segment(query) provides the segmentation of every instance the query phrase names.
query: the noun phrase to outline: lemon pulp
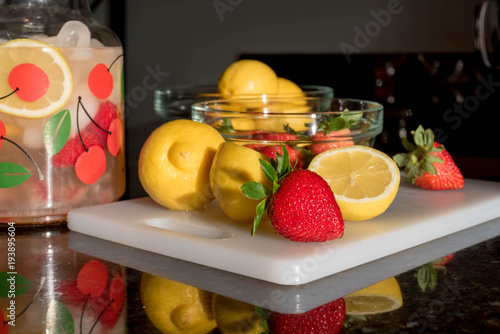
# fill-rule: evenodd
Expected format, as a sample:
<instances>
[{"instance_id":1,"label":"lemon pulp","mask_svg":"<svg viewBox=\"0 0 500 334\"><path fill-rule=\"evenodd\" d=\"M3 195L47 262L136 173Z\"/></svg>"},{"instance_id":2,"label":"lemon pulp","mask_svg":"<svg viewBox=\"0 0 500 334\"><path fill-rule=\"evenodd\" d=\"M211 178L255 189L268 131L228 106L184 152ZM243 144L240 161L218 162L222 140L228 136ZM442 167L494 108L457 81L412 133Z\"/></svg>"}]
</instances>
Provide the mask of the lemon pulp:
<instances>
[{"instance_id":1,"label":"lemon pulp","mask_svg":"<svg viewBox=\"0 0 500 334\"><path fill-rule=\"evenodd\" d=\"M350 221L357 221L371 219L383 213L393 201L399 188L400 174L399 169L393 160L383 152L364 146L357 145L333 149L320 154L311 161L309 169L321 175L328 183L334 193L344 219Z\"/></svg>"},{"instance_id":2,"label":"lemon pulp","mask_svg":"<svg viewBox=\"0 0 500 334\"><path fill-rule=\"evenodd\" d=\"M344 297L346 305L346 313L352 315L370 315L388 312L398 309L403 305L402 294L398 283L395 277L391 277L348 295Z\"/></svg>"}]
</instances>

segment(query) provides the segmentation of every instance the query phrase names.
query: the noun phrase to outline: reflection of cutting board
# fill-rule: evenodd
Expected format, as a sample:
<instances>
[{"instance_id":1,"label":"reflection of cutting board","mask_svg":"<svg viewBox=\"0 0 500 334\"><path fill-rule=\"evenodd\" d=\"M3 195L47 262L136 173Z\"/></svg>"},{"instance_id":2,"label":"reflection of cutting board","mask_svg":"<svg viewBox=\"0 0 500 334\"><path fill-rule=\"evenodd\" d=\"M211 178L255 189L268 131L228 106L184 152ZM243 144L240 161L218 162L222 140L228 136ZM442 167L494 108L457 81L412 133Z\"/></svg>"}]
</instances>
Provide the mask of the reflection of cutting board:
<instances>
[{"instance_id":1,"label":"reflection of cutting board","mask_svg":"<svg viewBox=\"0 0 500 334\"><path fill-rule=\"evenodd\" d=\"M287 240L276 234L269 223L261 223L255 237L250 237L250 226L234 222L225 216L215 200L206 210L185 212L171 211L156 204L149 198L144 198L73 210L68 216L68 226L71 230L145 250L255 278L279 284L294 285L310 282L467 228L500 217L500 183L474 180L466 180L464 189L457 191L426 191L403 183L395 200L385 213L371 220L362 222L346 222L344 238L324 243L300 243Z\"/></svg>"}]
</instances>

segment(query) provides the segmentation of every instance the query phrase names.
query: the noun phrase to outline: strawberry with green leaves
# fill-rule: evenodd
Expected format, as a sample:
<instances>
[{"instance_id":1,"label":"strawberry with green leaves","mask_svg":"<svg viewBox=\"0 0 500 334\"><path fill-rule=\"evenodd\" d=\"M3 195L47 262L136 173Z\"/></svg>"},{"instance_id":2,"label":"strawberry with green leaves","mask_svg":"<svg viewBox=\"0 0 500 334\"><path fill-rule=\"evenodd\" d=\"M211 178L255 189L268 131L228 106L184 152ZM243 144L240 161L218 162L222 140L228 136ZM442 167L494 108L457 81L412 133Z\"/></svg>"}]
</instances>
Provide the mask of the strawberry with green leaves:
<instances>
[{"instance_id":1,"label":"strawberry with green leaves","mask_svg":"<svg viewBox=\"0 0 500 334\"><path fill-rule=\"evenodd\" d=\"M403 141L403 145L409 152L396 154L393 158L399 167L403 168L410 181L421 188L429 190L451 190L464 188L464 179L459 169L453 159L444 146L434 141L434 135L431 129L426 130L420 125L416 130L411 132L413 136L413 144L405 137Z\"/></svg>"},{"instance_id":2,"label":"strawberry with green leaves","mask_svg":"<svg viewBox=\"0 0 500 334\"><path fill-rule=\"evenodd\" d=\"M326 181L316 173L308 170L298 169L292 170L287 150L282 148L283 154L277 154L275 159L270 162L260 160L261 167L265 174L273 183L273 189L268 189L262 184L255 182L247 182L240 188L247 197L261 201L257 207L252 232L252 237L263 216L267 212L272 225L278 234L290 240L304 242L321 242L341 238L344 232L344 223L341 212L330 187Z\"/></svg>"}]
</instances>

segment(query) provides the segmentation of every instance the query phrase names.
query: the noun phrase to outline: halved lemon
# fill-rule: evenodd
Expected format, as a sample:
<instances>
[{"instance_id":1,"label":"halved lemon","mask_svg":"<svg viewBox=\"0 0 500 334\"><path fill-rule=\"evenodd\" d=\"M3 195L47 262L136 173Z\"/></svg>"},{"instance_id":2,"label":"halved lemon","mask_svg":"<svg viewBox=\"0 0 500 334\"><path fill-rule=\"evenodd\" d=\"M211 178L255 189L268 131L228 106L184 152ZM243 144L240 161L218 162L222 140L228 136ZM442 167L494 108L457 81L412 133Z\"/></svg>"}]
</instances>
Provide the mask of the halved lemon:
<instances>
[{"instance_id":1,"label":"halved lemon","mask_svg":"<svg viewBox=\"0 0 500 334\"><path fill-rule=\"evenodd\" d=\"M28 118L42 118L61 110L72 95L73 87L73 79L71 70L64 56L55 48L45 43L29 39L16 39L0 45L0 111L12 115Z\"/></svg>"},{"instance_id":2,"label":"halved lemon","mask_svg":"<svg viewBox=\"0 0 500 334\"><path fill-rule=\"evenodd\" d=\"M317 173L325 179L332 189L345 221L360 221L373 218L383 213L393 201L399 188L400 178L399 168L393 160L383 152L370 147L357 145L333 149L322 153L313 158L308 168Z\"/></svg>"},{"instance_id":3,"label":"halved lemon","mask_svg":"<svg viewBox=\"0 0 500 334\"><path fill-rule=\"evenodd\" d=\"M371 315L393 311L401 307L403 303L401 291L398 283L395 277L392 277L350 294L344 297L346 308L346 314L353 315Z\"/></svg>"}]
</instances>

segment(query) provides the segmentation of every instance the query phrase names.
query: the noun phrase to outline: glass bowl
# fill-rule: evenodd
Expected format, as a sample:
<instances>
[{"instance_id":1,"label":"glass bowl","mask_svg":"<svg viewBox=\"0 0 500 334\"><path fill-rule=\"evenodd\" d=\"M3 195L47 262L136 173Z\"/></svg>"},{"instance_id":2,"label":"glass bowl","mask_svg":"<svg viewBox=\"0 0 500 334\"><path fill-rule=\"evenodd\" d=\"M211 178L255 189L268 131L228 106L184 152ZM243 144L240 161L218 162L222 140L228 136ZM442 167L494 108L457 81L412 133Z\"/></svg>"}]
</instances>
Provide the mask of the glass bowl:
<instances>
[{"instance_id":1,"label":"glass bowl","mask_svg":"<svg viewBox=\"0 0 500 334\"><path fill-rule=\"evenodd\" d=\"M192 104L192 120L208 124L217 129L227 141L231 141L257 150L265 154L276 150L280 143L284 145L291 156L300 156L300 167L306 167L311 159L318 154L327 150L343 146L358 145L373 146L376 138L382 131L383 125L383 106L376 102L345 98L274 98L264 97L260 99L232 99L208 101Z\"/></svg>"},{"instance_id":2,"label":"glass bowl","mask_svg":"<svg viewBox=\"0 0 500 334\"><path fill-rule=\"evenodd\" d=\"M154 109L156 114L166 121L180 118L191 119L191 106L192 104L206 101L224 99L225 97L217 92L217 85L179 85L173 86L163 87L155 90L154 95ZM304 96L309 97L316 97L333 98L334 95L333 88L327 86L311 85L299 85L304 92ZM261 98L261 95L246 95L238 98ZM293 94L281 95L279 97L301 97ZM272 94L267 94L266 96L272 97Z\"/></svg>"}]
</instances>

